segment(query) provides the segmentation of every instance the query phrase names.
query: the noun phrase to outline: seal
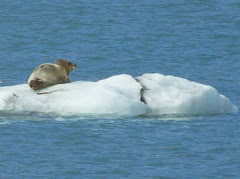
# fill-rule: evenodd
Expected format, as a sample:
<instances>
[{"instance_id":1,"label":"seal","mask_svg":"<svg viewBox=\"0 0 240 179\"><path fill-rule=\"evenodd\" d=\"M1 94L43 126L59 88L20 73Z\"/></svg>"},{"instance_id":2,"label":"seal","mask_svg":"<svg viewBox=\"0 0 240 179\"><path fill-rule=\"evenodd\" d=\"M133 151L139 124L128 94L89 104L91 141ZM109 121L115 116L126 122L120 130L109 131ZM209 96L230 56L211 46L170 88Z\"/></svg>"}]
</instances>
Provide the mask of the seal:
<instances>
[{"instance_id":1,"label":"seal","mask_svg":"<svg viewBox=\"0 0 240 179\"><path fill-rule=\"evenodd\" d=\"M70 79L68 77L69 73L76 68L76 64L73 63L65 59L60 59L53 64L49 63L45 63L40 65L33 71L28 80L28 84L34 91L38 90L51 86L58 84L69 83L70 81Z\"/></svg>"}]
</instances>

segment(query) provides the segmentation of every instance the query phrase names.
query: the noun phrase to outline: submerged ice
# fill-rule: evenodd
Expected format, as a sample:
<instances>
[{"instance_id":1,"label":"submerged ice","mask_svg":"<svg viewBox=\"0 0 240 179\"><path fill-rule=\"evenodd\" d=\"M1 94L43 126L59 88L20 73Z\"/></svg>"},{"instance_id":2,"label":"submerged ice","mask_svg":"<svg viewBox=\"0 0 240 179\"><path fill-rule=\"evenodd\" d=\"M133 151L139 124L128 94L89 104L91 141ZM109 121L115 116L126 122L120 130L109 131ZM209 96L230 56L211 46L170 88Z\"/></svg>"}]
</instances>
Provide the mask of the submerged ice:
<instances>
[{"instance_id":1,"label":"submerged ice","mask_svg":"<svg viewBox=\"0 0 240 179\"><path fill-rule=\"evenodd\" d=\"M238 108L232 104L230 100L216 91L213 87L189 81L185 79L171 76L166 76L159 74L145 74L135 79L132 76L123 74L115 76L96 82L79 81L66 84L55 85L37 92L40 93L50 93L39 95L26 84L18 85L14 86L0 87L0 111L21 111L47 113L63 116L80 115L109 115L132 116L154 114L160 115L165 114L206 114L229 113L238 111Z\"/></svg>"}]
</instances>

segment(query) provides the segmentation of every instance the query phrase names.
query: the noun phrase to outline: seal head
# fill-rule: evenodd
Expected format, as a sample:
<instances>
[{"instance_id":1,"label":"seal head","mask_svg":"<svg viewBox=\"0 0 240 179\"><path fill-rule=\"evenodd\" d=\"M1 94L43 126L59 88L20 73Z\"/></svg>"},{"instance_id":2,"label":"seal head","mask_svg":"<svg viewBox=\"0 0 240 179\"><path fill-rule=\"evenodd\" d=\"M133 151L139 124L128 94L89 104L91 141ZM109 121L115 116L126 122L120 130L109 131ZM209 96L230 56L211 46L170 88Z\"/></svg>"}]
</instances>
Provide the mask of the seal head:
<instances>
[{"instance_id":1,"label":"seal head","mask_svg":"<svg viewBox=\"0 0 240 179\"><path fill-rule=\"evenodd\" d=\"M67 74L68 74L77 67L76 64L73 63L65 59L61 59L55 62L55 64L56 64L62 67L62 68L66 70Z\"/></svg>"}]
</instances>

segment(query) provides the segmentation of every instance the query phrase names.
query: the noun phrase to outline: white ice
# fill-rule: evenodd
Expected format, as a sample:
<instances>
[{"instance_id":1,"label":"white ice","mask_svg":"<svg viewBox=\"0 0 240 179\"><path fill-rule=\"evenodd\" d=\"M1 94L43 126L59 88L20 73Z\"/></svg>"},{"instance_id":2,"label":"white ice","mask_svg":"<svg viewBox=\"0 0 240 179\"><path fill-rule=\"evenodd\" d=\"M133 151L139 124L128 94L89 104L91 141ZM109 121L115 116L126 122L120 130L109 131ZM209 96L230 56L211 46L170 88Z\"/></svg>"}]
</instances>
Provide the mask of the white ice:
<instances>
[{"instance_id":1,"label":"white ice","mask_svg":"<svg viewBox=\"0 0 240 179\"><path fill-rule=\"evenodd\" d=\"M166 76L159 74L145 74L137 78L141 83L137 82L132 76L123 74L115 76L96 82L79 81L66 84L56 85L37 92L51 92L53 93L39 95L26 84L12 86L0 87L0 111L25 112L35 112L46 113L61 116L97 115L135 116L153 114L212 114L238 112L238 108L231 103L229 99L222 95L221 95L212 87L189 81L181 78L170 76ZM145 88L144 95L147 105L140 101L140 92L142 88L142 84Z\"/></svg>"},{"instance_id":2,"label":"white ice","mask_svg":"<svg viewBox=\"0 0 240 179\"><path fill-rule=\"evenodd\" d=\"M238 108L232 104L230 100L224 96L218 93L217 90L210 86L205 85L190 81L182 78L171 76L166 76L159 74L145 74L137 78L145 88L144 95L146 101L151 110L150 112L153 114L212 114L216 114L237 112Z\"/></svg>"}]
</instances>

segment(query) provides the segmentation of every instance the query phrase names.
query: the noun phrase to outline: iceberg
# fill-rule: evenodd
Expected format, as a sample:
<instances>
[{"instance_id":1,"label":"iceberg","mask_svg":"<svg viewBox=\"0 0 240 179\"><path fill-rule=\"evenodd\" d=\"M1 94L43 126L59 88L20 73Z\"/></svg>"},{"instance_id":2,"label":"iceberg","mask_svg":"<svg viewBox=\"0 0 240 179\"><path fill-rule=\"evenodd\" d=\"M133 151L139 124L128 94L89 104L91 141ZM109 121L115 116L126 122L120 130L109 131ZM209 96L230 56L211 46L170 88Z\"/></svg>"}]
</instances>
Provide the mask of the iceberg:
<instances>
[{"instance_id":1,"label":"iceberg","mask_svg":"<svg viewBox=\"0 0 240 179\"><path fill-rule=\"evenodd\" d=\"M96 82L84 81L80 81L52 86L38 91L34 91L26 84L11 86L0 87L0 111L7 112L33 112L46 113L61 116L99 115L133 116L144 115L182 114L217 114L237 112L238 108L232 104L230 100L216 91L213 87L189 81L182 78L170 76L166 76L159 74L145 74L135 79L131 76L126 74L118 75L102 80Z\"/></svg>"}]
</instances>

